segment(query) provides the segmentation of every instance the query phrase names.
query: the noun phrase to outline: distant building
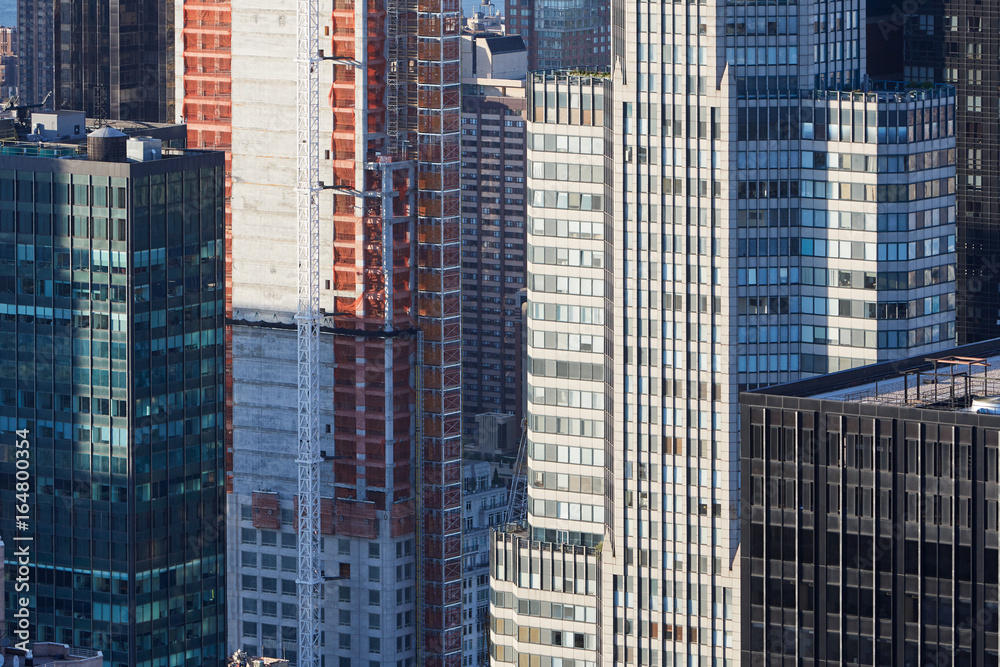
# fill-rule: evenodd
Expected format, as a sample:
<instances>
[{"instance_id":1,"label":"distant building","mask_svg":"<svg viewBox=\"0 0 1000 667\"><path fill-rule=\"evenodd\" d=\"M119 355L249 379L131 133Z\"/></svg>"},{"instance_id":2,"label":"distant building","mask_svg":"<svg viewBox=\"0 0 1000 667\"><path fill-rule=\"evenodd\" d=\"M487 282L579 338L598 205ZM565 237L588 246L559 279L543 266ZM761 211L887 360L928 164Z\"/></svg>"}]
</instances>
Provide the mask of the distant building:
<instances>
[{"instance_id":1,"label":"distant building","mask_svg":"<svg viewBox=\"0 0 1000 667\"><path fill-rule=\"evenodd\" d=\"M499 9L488 0L484 0L467 20L466 25L467 30L474 34L489 33L502 35L505 31L504 22L504 17L499 13Z\"/></svg>"},{"instance_id":2,"label":"distant building","mask_svg":"<svg viewBox=\"0 0 1000 667\"><path fill-rule=\"evenodd\" d=\"M742 664L991 665L998 664L998 602L1000 409L1000 339L933 354L836 373L741 395Z\"/></svg>"},{"instance_id":3,"label":"distant building","mask_svg":"<svg viewBox=\"0 0 1000 667\"><path fill-rule=\"evenodd\" d=\"M525 81L527 63L524 42L519 36L462 35L462 134L461 138L462 214L463 436L468 444L476 433L476 415L483 413L506 413L512 415L516 425L521 423L523 398L522 367L524 356L522 307L525 273Z\"/></svg>"},{"instance_id":4,"label":"distant building","mask_svg":"<svg viewBox=\"0 0 1000 667\"><path fill-rule=\"evenodd\" d=\"M17 0L18 33L17 40L19 95L22 104L32 104L41 103L49 93L54 91L55 79L55 0Z\"/></svg>"},{"instance_id":5,"label":"distant building","mask_svg":"<svg viewBox=\"0 0 1000 667\"><path fill-rule=\"evenodd\" d=\"M0 373L0 432L29 429L32 460L32 616L33 639L102 650L106 666L215 664L225 656L225 563L222 338L224 311L222 244L223 154L163 149L161 139L130 138L107 126L78 142L7 142L0 147L0 365L18 372ZM16 534L14 458L0 460L0 534ZM32 125L52 125L57 136L82 135L83 113L34 114ZM5 607L16 609L9 589ZM12 565L13 550L8 548L6 566Z\"/></svg>"},{"instance_id":6,"label":"distant building","mask_svg":"<svg viewBox=\"0 0 1000 667\"><path fill-rule=\"evenodd\" d=\"M498 455L507 456L512 456L516 453L522 428L521 423L515 415L502 413L482 413L475 416L477 434L474 446L467 444L466 453L475 452L491 457Z\"/></svg>"},{"instance_id":7,"label":"distant building","mask_svg":"<svg viewBox=\"0 0 1000 667\"><path fill-rule=\"evenodd\" d=\"M0 56L9 56L17 54L17 27L12 27L0 26Z\"/></svg>"},{"instance_id":8,"label":"distant building","mask_svg":"<svg viewBox=\"0 0 1000 667\"><path fill-rule=\"evenodd\" d=\"M563 68L579 68L583 70L608 67L611 62L610 2L599 0L506 0L505 29L507 34L523 36L527 47L529 71Z\"/></svg>"},{"instance_id":9,"label":"distant building","mask_svg":"<svg viewBox=\"0 0 1000 667\"><path fill-rule=\"evenodd\" d=\"M0 27L0 102L10 98L17 93L18 81L17 34L17 27Z\"/></svg>"},{"instance_id":10,"label":"distant building","mask_svg":"<svg viewBox=\"0 0 1000 667\"><path fill-rule=\"evenodd\" d=\"M962 344L1000 337L1000 270L997 265L1000 254L1000 91L1000 65L997 36L1000 31L1000 18L994 5L976 0L929 0L918 4L919 9L903 16L896 7L897 22L885 24L885 31L893 37L901 35L904 75L906 82L942 82L955 86L957 97L954 125L957 148L956 228L957 234L957 342Z\"/></svg>"},{"instance_id":11,"label":"distant building","mask_svg":"<svg viewBox=\"0 0 1000 667\"><path fill-rule=\"evenodd\" d=\"M489 602L489 580L490 530L502 523L507 507L508 489L506 483L501 481L496 465L485 462L465 462L463 472L463 612L463 651L462 666L488 666Z\"/></svg>"},{"instance_id":12,"label":"distant building","mask_svg":"<svg viewBox=\"0 0 1000 667\"><path fill-rule=\"evenodd\" d=\"M121 6L117 3L89 3L78 0L58 2L51 0L18 0L18 43L20 95L22 103L39 103L52 91L51 107L58 109L83 109L88 116L157 122L174 121L174 53L175 47L173 3Z\"/></svg>"}]
</instances>

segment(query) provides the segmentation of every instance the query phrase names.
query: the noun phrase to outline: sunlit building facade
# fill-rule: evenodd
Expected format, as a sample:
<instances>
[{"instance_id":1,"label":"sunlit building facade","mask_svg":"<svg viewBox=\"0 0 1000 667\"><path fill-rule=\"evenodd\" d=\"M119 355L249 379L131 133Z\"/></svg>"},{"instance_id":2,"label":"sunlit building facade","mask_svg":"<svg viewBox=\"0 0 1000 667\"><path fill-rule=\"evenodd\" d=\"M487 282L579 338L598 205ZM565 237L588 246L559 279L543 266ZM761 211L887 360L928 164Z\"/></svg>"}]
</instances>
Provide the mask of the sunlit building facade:
<instances>
[{"instance_id":1,"label":"sunlit building facade","mask_svg":"<svg viewBox=\"0 0 1000 667\"><path fill-rule=\"evenodd\" d=\"M562 303L582 307L555 311L556 325L529 320L528 489L526 524L497 534L494 561L494 665L536 655L542 664L565 664L736 665L741 646L738 391L941 349L955 337L955 100L953 88L870 82L865 75L865 6L858 1L831 15L818 1L781 6L720 4L685 5L615 2L612 6L612 69L604 88L602 244L560 265L540 267L533 232L563 209L582 222L583 193L575 186L529 180L529 316L544 312L550 280ZM573 91L578 72L545 73L544 104L529 84L529 147L536 147L542 117L572 123L578 109L588 109L587 90ZM583 486L550 489L545 475L550 459L561 473L599 476L601 493L582 501ZM596 332L571 318L582 317L583 300L595 300L604 319ZM583 227L555 225L559 246L575 249ZM553 173L567 182L588 162L573 154ZM535 329L572 326L564 347L557 334L553 347ZM579 408L595 423L592 440L572 422ZM602 382L581 377L587 356L602 366ZM574 628L564 628L566 604L598 611L573 615ZM552 357L560 385L536 375ZM587 335L600 352L571 349ZM553 214L531 207L552 197ZM593 263L598 248L603 254L599 271ZM567 558L575 575L567 584Z\"/></svg>"}]
</instances>

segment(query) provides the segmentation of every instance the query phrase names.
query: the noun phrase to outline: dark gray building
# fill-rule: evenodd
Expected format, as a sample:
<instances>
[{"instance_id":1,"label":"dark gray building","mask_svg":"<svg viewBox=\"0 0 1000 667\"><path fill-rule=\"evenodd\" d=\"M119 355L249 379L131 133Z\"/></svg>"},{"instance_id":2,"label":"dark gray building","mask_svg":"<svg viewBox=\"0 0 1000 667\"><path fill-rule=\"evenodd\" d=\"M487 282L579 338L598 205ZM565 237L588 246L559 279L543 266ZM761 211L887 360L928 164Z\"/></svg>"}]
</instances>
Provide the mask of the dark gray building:
<instances>
[{"instance_id":1,"label":"dark gray building","mask_svg":"<svg viewBox=\"0 0 1000 667\"><path fill-rule=\"evenodd\" d=\"M21 95L22 102L39 103L52 91L51 108L83 110L87 116L162 123L174 120L174 0L112 0L100 3L83 0L18 0L19 51Z\"/></svg>"},{"instance_id":2,"label":"dark gray building","mask_svg":"<svg viewBox=\"0 0 1000 667\"><path fill-rule=\"evenodd\" d=\"M109 667L218 665L225 656L225 455L223 443L224 283L223 246L224 154L164 149L156 139L129 139L110 127L91 134L89 154L82 144L5 144L0 147L0 423L5 448L0 459L0 532L11 545L30 538L31 639L101 649ZM13 431L28 430L30 489L17 489ZM8 587L5 608L16 609L12 596L25 594ZM6 564L10 568L16 556L9 548Z\"/></svg>"},{"instance_id":3,"label":"dark gray building","mask_svg":"<svg viewBox=\"0 0 1000 667\"><path fill-rule=\"evenodd\" d=\"M54 17L55 5L54 0L17 0L17 17L18 39L17 45L18 67L18 90L21 104L39 104L54 87L55 39Z\"/></svg>"},{"instance_id":4,"label":"dark gray building","mask_svg":"<svg viewBox=\"0 0 1000 667\"><path fill-rule=\"evenodd\" d=\"M998 458L1000 435L1000 341L994 340L924 357L869 366L741 395L742 558L742 661L744 665L785 664L816 665L998 665Z\"/></svg>"},{"instance_id":5,"label":"dark gray building","mask_svg":"<svg viewBox=\"0 0 1000 667\"><path fill-rule=\"evenodd\" d=\"M959 343L969 343L1000 336L1000 114L1000 15L995 4L976 0L929 0L915 3L912 13L904 14L896 8L879 30L889 41L902 32L905 80L913 82L944 82L955 86L957 95L956 111L957 169L957 334Z\"/></svg>"},{"instance_id":6,"label":"dark gray building","mask_svg":"<svg viewBox=\"0 0 1000 667\"><path fill-rule=\"evenodd\" d=\"M463 380L462 385L463 430L467 444L477 432L477 414L498 413L513 415L513 426L520 431L523 402L523 362L525 351L522 308L525 285L525 93L526 55L524 43L519 36L462 35L462 138L461 155Z\"/></svg>"}]
</instances>

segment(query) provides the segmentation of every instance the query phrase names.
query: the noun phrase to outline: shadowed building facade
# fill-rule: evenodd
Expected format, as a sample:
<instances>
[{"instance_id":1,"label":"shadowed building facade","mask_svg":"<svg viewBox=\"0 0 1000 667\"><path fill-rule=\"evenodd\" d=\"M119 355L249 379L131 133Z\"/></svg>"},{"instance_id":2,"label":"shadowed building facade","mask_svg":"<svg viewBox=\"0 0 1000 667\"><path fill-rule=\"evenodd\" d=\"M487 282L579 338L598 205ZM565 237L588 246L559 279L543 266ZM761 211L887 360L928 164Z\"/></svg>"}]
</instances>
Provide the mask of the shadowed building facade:
<instances>
[{"instance_id":1,"label":"shadowed building facade","mask_svg":"<svg viewBox=\"0 0 1000 667\"><path fill-rule=\"evenodd\" d=\"M945 82L955 86L957 93L955 132L957 143L957 331L959 343L969 343L997 337L1000 333L1000 222L1000 99L1000 17L993 6L974 0L932 0L919 4L914 12L905 16L904 25L889 21L883 30L894 36L902 32L904 77L910 82Z\"/></svg>"}]
</instances>

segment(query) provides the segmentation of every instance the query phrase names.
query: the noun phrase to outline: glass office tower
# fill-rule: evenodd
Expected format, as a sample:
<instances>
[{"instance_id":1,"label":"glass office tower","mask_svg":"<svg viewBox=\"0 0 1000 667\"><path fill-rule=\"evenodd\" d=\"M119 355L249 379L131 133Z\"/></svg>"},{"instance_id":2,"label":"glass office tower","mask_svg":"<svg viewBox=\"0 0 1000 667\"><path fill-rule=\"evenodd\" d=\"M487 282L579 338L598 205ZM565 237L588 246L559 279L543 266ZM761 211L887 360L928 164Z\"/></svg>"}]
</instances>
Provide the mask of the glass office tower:
<instances>
[{"instance_id":1,"label":"glass office tower","mask_svg":"<svg viewBox=\"0 0 1000 667\"><path fill-rule=\"evenodd\" d=\"M493 661L579 667L593 664L733 666L740 658L739 484L738 392L743 389L920 354L947 346L955 335L955 113L953 88L870 82L865 74L865 6L856 2L704 2L686 3L613 1L611 81L604 87L605 193L601 272L581 254L560 265L558 247L576 248L583 226L553 226L556 265L541 267L535 237L529 236L528 512L526 526L500 533L494 543ZM583 200L568 174L582 160L570 154L567 169L529 178L528 229L546 229L561 207L583 222ZM586 105L586 91L560 90L559 76L572 82L574 71L545 74L544 104L538 102L538 84L529 87L529 145L534 147L553 115L569 123ZM567 328L564 339L535 332L573 324L593 297L601 297L603 326ZM574 374L584 368L584 333L604 368L600 387ZM552 284L567 308L537 311ZM581 499L586 476L599 476L603 493ZM555 361L555 377L540 379L538 360ZM580 420L596 420L599 438L580 431ZM571 634L563 628L568 606L574 615Z\"/></svg>"},{"instance_id":2,"label":"glass office tower","mask_svg":"<svg viewBox=\"0 0 1000 667\"><path fill-rule=\"evenodd\" d=\"M8 145L0 149L0 417L5 449L0 461L0 532L11 541L16 535L31 535L32 638L103 650L107 666L159 667L216 664L225 656L224 572L225 556L222 409L223 319L223 154L166 150L160 159L124 162L125 135L119 136L121 161L88 160L79 146ZM30 524L25 529L15 523L13 430L29 429L31 446Z\"/></svg>"},{"instance_id":3,"label":"glass office tower","mask_svg":"<svg viewBox=\"0 0 1000 667\"><path fill-rule=\"evenodd\" d=\"M52 108L82 110L89 116L151 122L172 122L175 118L174 79L175 36L174 31L175 12L173 0L110 0L104 3L86 2L82 0L63 0L54 4L53 22L54 84ZM204 39L187 46L192 53L212 49L211 43Z\"/></svg>"}]
</instances>

